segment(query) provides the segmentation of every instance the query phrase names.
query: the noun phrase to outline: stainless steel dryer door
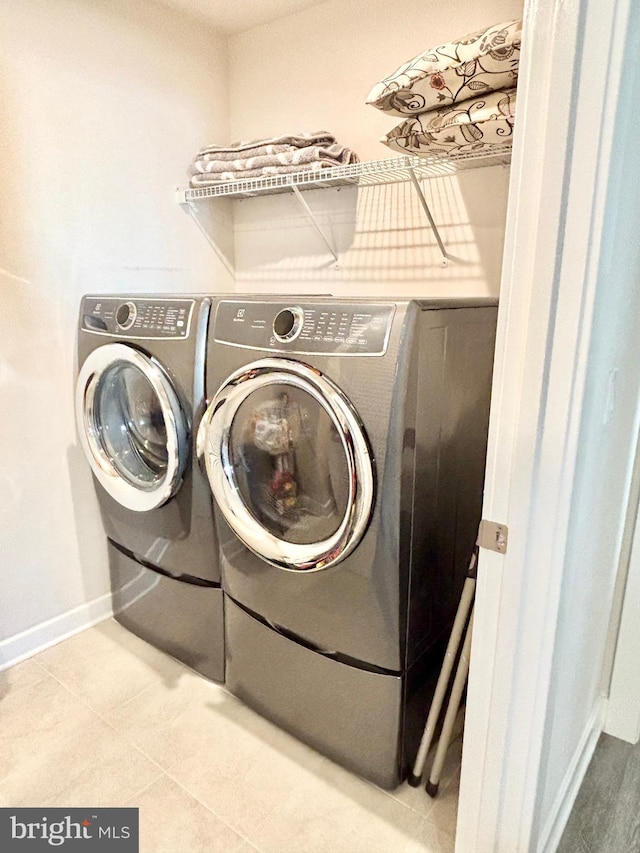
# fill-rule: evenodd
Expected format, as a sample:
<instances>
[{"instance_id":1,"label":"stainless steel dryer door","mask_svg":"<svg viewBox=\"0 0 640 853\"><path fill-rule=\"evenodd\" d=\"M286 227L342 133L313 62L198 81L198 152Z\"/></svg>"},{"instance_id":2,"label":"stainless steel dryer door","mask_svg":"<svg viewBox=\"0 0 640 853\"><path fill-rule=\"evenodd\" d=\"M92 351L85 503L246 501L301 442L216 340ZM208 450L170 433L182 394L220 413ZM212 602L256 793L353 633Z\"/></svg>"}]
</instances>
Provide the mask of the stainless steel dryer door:
<instances>
[{"instance_id":1,"label":"stainless steel dryer door","mask_svg":"<svg viewBox=\"0 0 640 853\"><path fill-rule=\"evenodd\" d=\"M180 484L189 453L187 420L170 380L156 361L128 345L115 343L102 346L91 352L80 369L76 390L76 417L81 442L94 475L107 492L124 507L139 512L155 509L174 496Z\"/></svg>"},{"instance_id":2,"label":"stainless steel dryer door","mask_svg":"<svg viewBox=\"0 0 640 853\"><path fill-rule=\"evenodd\" d=\"M375 480L374 464L365 431L352 405L336 385L318 371L302 363L282 358L267 358L252 363L233 374L218 391L201 422L198 438L198 453L204 460L213 495L228 524L247 547L274 566L291 571L317 571L339 563L356 547L366 529L373 508Z\"/></svg>"}]
</instances>

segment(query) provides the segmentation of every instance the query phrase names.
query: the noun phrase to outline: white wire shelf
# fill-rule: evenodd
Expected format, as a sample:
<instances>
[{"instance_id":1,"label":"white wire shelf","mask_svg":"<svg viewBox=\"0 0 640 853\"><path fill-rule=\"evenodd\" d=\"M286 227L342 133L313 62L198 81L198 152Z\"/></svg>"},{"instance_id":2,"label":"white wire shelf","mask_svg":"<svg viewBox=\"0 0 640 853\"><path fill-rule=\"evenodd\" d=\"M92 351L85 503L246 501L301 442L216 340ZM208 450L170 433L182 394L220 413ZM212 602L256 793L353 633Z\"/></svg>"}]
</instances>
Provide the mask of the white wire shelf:
<instances>
[{"instance_id":1,"label":"white wire shelf","mask_svg":"<svg viewBox=\"0 0 640 853\"><path fill-rule=\"evenodd\" d=\"M255 178L226 181L206 186L177 190L177 201L182 204L209 198L225 197L246 198L288 191L295 187L299 189L310 189L349 185L366 186L410 181L414 175L417 179L428 179L450 175L460 170L510 163L511 145L499 145L484 149L480 152L469 152L453 155L426 158L406 155L396 157L322 169L314 171L307 170Z\"/></svg>"},{"instance_id":2,"label":"white wire shelf","mask_svg":"<svg viewBox=\"0 0 640 853\"><path fill-rule=\"evenodd\" d=\"M434 235L442 256L442 263L445 267L448 262L447 252L423 191L421 180L447 176L463 170L496 165L507 165L511 158L511 144L486 147L480 150L439 157L433 156L427 158L408 155L316 170L305 170L262 177L221 182L206 186L177 190L177 200L190 214L214 249L221 255L216 245L200 222L197 215L197 202L214 198L227 197L241 199L292 191L305 211L316 231L335 261L335 267L339 267L337 249L330 235L324 231L300 190L343 186L347 185L368 186L397 183L411 181Z\"/></svg>"}]
</instances>

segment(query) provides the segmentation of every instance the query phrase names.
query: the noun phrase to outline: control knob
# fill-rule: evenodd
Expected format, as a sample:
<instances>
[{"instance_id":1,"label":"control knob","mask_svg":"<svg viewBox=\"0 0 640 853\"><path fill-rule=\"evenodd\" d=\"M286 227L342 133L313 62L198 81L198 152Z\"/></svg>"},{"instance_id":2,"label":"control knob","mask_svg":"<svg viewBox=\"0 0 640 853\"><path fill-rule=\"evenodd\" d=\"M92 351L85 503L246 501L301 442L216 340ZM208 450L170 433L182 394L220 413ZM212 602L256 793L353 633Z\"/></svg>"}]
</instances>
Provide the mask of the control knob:
<instances>
[{"instance_id":1,"label":"control knob","mask_svg":"<svg viewBox=\"0 0 640 853\"><path fill-rule=\"evenodd\" d=\"M304 321L304 313L302 309L298 307L289 307L278 312L273 323L273 332L276 339L281 342L288 342L293 340L298 337L302 329Z\"/></svg>"},{"instance_id":2,"label":"control knob","mask_svg":"<svg viewBox=\"0 0 640 853\"><path fill-rule=\"evenodd\" d=\"M131 302L126 302L119 306L116 313L116 321L119 327L124 330L127 330L133 326L137 316L137 309L135 303Z\"/></svg>"}]
</instances>

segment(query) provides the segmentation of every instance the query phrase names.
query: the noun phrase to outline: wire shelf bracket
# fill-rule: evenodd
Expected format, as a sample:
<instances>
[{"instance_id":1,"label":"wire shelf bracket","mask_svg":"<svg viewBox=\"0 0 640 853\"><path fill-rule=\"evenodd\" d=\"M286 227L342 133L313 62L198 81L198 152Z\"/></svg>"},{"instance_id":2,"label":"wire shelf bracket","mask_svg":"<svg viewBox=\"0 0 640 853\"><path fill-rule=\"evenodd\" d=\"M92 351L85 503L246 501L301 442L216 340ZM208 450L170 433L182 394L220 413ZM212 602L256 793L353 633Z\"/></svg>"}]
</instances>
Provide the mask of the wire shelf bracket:
<instances>
[{"instance_id":1,"label":"wire shelf bracket","mask_svg":"<svg viewBox=\"0 0 640 853\"><path fill-rule=\"evenodd\" d=\"M448 264L448 257L447 252L434 219L427 202L414 168L409 167L408 172L418 198L428 220L431 229L433 233L441 253L442 257L441 265L445 268Z\"/></svg>"},{"instance_id":2,"label":"wire shelf bracket","mask_svg":"<svg viewBox=\"0 0 640 853\"><path fill-rule=\"evenodd\" d=\"M299 188L296 184L292 184L291 187L297 199L309 217L313 226L330 253L333 257L336 269L340 268L339 258L335 247L326 235L320 226L313 212L302 195Z\"/></svg>"},{"instance_id":3,"label":"wire shelf bracket","mask_svg":"<svg viewBox=\"0 0 640 853\"><path fill-rule=\"evenodd\" d=\"M201 222L198 216L197 206L194 201L180 198L182 191L178 189L179 202L184 210L196 225L227 271L233 277L235 274L235 270L232 264Z\"/></svg>"}]
</instances>

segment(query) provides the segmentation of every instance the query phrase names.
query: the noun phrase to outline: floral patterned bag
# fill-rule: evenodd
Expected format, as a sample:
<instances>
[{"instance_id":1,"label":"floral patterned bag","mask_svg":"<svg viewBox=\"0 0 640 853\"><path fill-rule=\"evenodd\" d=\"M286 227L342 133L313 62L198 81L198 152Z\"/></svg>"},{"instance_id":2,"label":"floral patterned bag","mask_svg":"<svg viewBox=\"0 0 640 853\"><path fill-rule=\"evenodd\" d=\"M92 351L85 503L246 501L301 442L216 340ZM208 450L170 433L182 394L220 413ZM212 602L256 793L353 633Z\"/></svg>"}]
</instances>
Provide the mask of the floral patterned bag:
<instances>
[{"instance_id":1,"label":"floral patterned bag","mask_svg":"<svg viewBox=\"0 0 640 853\"><path fill-rule=\"evenodd\" d=\"M414 115L514 86L518 75L522 22L518 20L493 26L465 37L437 47L420 54L374 86L367 99L367 103L387 113L400 116Z\"/></svg>"},{"instance_id":2,"label":"floral patterned bag","mask_svg":"<svg viewBox=\"0 0 640 853\"><path fill-rule=\"evenodd\" d=\"M470 99L464 102L405 120L381 139L385 145L404 154L408 153L430 157L434 156L462 154L469 152L479 152L492 146L509 144L512 136L516 104L516 88L491 93L480 99Z\"/></svg>"}]
</instances>

